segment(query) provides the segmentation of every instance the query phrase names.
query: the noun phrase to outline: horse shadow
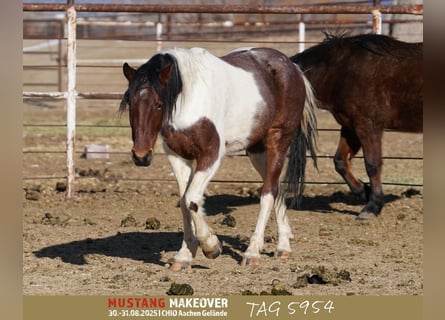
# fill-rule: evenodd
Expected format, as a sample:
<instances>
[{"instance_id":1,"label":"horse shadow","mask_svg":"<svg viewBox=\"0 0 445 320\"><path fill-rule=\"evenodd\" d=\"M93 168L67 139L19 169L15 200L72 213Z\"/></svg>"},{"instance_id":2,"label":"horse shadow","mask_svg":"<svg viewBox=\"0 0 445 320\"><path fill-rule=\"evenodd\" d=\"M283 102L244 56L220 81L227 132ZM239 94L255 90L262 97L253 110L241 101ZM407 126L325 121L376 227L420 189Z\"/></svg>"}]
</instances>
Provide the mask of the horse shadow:
<instances>
[{"instance_id":1,"label":"horse shadow","mask_svg":"<svg viewBox=\"0 0 445 320\"><path fill-rule=\"evenodd\" d=\"M161 252L175 252L180 249L183 238L183 232L162 232L148 231L146 232L127 232L123 233L119 232L115 235L109 237L92 239L88 238L81 240L49 246L33 252L36 257L41 258L60 258L63 262L75 265L83 265L88 264L87 256L91 254L96 254L113 257L126 258L152 264L163 266L165 265ZM260 202L258 198L224 194L206 198L205 205L206 215L228 214L238 207ZM244 252L247 248L247 244L238 238L220 234L216 234L223 245L222 255L227 255L239 263L242 259L240 252ZM194 268L207 268L199 265L193 265Z\"/></svg>"},{"instance_id":2,"label":"horse shadow","mask_svg":"<svg viewBox=\"0 0 445 320\"><path fill-rule=\"evenodd\" d=\"M145 232L129 232L123 233L119 232L115 235L109 237L93 239L92 238L49 246L33 252L37 258L60 258L63 262L75 265L84 265L88 263L86 256L92 254L98 254L112 257L127 258L152 264L164 266L161 252L176 251L180 248L183 237L183 232L158 232L149 231ZM336 192L330 196L321 195L312 197L303 197L299 210L304 210L325 213L335 213L357 215L358 213L351 210L340 210L332 207L330 203L341 202L351 205L360 205L364 202L354 196L340 192ZM227 214L241 206L259 203L259 198L230 195L215 195L207 198L205 207L208 215ZM222 254L227 255L239 263L242 259L240 252L244 252L247 248L247 243L236 237L218 234L217 236L223 244ZM398 200L400 196L390 194L385 196L386 203ZM195 264L193 268L207 268Z\"/></svg>"},{"instance_id":3,"label":"horse shadow","mask_svg":"<svg viewBox=\"0 0 445 320\"><path fill-rule=\"evenodd\" d=\"M211 216L219 214L228 214L237 209L235 208L255 204L259 204L259 198L252 196L245 196L225 194L215 195L206 197L204 205L204 208L207 216Z\"/></svg>"},{"instance_id":4,"label":"horse shadow","mask_svg":"<svg viewBox=\"0 0 445 320\"><path fill-rule=\"evenodd\" d=\"M291 199L287 199L286 201L290 209L323 213L334 213L347 214L356 216L361 212L347 209L339 209L332 206L333 203L342 203L349 206L363 206L366 202L355 195L351 193L345 193L340 191L336 191L330 195L317 195L312 197L304 196L298 206L295 205L291 207ZM235 195L222 194L207 197L204 205L206 212L206 214L210 216L218 214L228 214L235 210L238 207L254 204L259 204L260 199L258 197L250 196L250 197ZM386 204L397 200L401 198L399 195L391 194L385 194L384 199Z\"/></svg>"},{"instance_id":5,"label":"horse shadow","mask_svg":"<svg viewBox=\"0 0 445 320\"><path fill-rule=\"evenodd\" d=\"M89 238L82 240L69 242L46 247L32 253L39 258L60 258L63 262L75 265L86 265L88 262L86 257L91 254L97 254L112 257L126 258L147 263L163 266L166 264L162 260L162 256L161 252L176 251L180 248L183 237L183 232L129 232L125 233L119 233L113 236L102 238L93 239ZM224 235L217 235L223 245L222 255L228 255L238 262L242 261L242 257L237 250L245 250L248 246L236 238L229 237ZM194 268L206 268L195 264Z\"/></svg>"},{"instance_id":6,"label":"horse shadow","mask_svg":"<svg viewBox=\"0 0 445 320\"><path fill-rule=\"evenodd\" d=\"M342 203L349 206L363 206L366 202L355 195L351 193L346 193L339 191L337 191L330 195L318 195L311 197L304 196L299 206L295 206L290 209L310 211L329 214L336 213L352 215L357 216L361 212L350 209L339 209L332 206L332 204L337 203ZM397 200L401 198L400 196L393 194L385 194L384 199L385 203L389 203Z\"/></svg>"}]
</instances>

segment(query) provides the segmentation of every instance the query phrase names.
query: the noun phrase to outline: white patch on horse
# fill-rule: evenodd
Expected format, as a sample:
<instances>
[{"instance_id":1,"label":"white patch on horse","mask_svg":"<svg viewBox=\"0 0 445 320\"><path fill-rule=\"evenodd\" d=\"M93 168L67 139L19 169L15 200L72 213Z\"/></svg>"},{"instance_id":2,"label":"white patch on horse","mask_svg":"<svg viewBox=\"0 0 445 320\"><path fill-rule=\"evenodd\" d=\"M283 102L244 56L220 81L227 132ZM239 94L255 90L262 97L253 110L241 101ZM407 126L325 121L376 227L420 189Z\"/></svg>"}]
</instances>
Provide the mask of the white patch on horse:
<instances>
[{"instance_id":1,"label":"white patch on horse","mask_svg":"<svg viewBox=\"0 0 445 320\"><path fill-rule=\"evenodd\" d=\"M255 230L251 236L249 245L247 249L244 254L245 258L249 259L252 258L260 258L260 251L262 250L264 243L264 232L272 210L274 206L274 198L271 193L267 193L262 195L260 199L260 210Z\"/></svg>"},{"instance_id":2,"label":"white patch on horse","mask_svg":"<svg viewBox=\"0 0 445 320\"><path fill-rule=\"evenodd\" d=\"M140 90L139 95L141 97L143 97L147 92L147 88L143 88L145 89Z\"/></svg>"},{"instance_id":3,"label":"white patch on horse","mask_svg":"<svg viewBox=\"0 0 445 320\"><path fill-rule=\"evenodd\" d=\"M255 125L255 115L265 107L265 102L256 83L253 74L242 69L232 66L204 49L200 48L185 49L175 48L162 51L173 55L177 60L183 83L183 89L177 100L176 110L173 116L172 123L173 127L180 130L188 128L204 117L213 122L220 138L220 146L222 153L238 151L247 147L248 137Z\"/></svg>"}]
</instances>

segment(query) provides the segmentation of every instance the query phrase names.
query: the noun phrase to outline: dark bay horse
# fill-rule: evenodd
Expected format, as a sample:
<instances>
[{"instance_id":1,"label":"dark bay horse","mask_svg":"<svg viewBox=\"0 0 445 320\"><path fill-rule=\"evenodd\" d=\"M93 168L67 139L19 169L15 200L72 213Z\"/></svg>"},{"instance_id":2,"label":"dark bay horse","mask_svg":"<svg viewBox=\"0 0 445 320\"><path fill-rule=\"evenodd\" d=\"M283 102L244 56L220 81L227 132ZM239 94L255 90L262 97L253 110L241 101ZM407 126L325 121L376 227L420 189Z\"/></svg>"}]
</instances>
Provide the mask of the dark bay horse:
<instances>
[{"instance_id":1,"label":"dark bay horse","mask_svg":"<svg viewBox=\"0 0 445 320\"><path fill-rule=\"evenodd\" d=\"M291 57L292 61L300 67L314 88L319 107L330 111L341 126L340 140L334 159L335 169L344 179L353 193L362 197L367 203L357 218L363 220L379 215L384 204L384 199L381 182L382 156L382 138L384 129L411 132L423 132L423 77L422 73L423 43L407 43L382 35L369 34L354 36L335 36L327 34L326 39L319 44ZM370 180L370 187L357 179L351 171L351 161L361 147L363 149L365 168Z\"/></svg>"},{"instance_id":2,"label":"dark bay horse","mask_svg":"<svg viewBox=\"0 0 445 320\"><path fill-rule=\"evenodd\" d=\"M245 149L253 165L263 178L263 183L258 221L241 264L246 265L259 265L260 251L264 242L264 231L271 212L274 208L277 217L278 233L277 256L286 258L291 251L289 240L293 236L286 212L285 193L279 181L289 148L290 152L286 178L288 190L298 197L303 190L306 151L310 152L316 166L315 152L317 132L312 89L300 70L289 58L276 50L263 48L239 49L220 58L201 48L185 49L175 48L159 52L136 70L124 63L123 72L129 83L120 107L121 113L128 107L133 142L132 155L134 163L139 166L149 166L152 160L153 150L158 134L162 137L164 148L178 183L184 226L184 236L182 246L169 269L178 270L189 268L199 246L207 258L216 258L221 252L222 246L214 232L204 220L203 197L205 189L217 170L224 154Z\"/></svg>"}]
</instances>

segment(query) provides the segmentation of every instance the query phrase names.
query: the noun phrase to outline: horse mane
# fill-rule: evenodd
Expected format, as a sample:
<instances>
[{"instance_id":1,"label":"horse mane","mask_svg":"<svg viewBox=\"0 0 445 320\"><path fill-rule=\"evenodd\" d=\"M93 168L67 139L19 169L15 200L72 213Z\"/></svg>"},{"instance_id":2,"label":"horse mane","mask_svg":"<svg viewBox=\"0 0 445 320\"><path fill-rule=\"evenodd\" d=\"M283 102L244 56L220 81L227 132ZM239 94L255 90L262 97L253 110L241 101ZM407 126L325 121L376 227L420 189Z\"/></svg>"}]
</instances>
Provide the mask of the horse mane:
<instances>
[{"instance_id":1,"label":"horse mane","mask_svg":"<svg viewBox=\"0 0 445 320\"><path fill-rule=\"evenodd\" d=\"M307 60L305 59L317 60L321 62L332 64L341 63L345 57L348 59L362 50L381 56L390 56L396 59L401 59L415 55L423 55L423 43L409 43L397 40L391 36L374 34L363 34L352 36L345 32L335 33L324 32L325 36L324 40L317 44L305 50L290 57L293 62L303 66Z\"/></svg>"},{"instance_id":2,"label":"horse mane","mask_svg":"<svg viewBox=\"0 0 445 320\"><path fill-rule=\"evenodd\" d=\"M124 95L119 108L120 113L124 112L129 105L132 98L136 91L143 85L149 83L154 89L159 96L163 104L164 110L164 121L169 122L175 109L177 98L182 89L182 82L181 75L176 58L170 54L166 53L160 53L155 55L148 61L137 69L134 77ZM167 84L163 87L159 79L160 71L169 64L173 64L172 70L167 81Z\"/></svg>"},{"instance_id":3,"label":"horse mane","mask_svg":"<svg viewBox=\"0 0 445 320\"><path fill-rule=\"evenodd\" d=\"M324 32L326 38L321 43L321 45L326 45L335 48L342 48L345 46L357 46L378 55L389 55L400 58L406 55L408 50L418 50L423 48L422 44L417 44L417 46L407 46L404 50L400 50L400 41L390 36L378 34L363 34L352 36L350 36L345 32L337 34L326 32Z\"/></svg>"}]
</instances>

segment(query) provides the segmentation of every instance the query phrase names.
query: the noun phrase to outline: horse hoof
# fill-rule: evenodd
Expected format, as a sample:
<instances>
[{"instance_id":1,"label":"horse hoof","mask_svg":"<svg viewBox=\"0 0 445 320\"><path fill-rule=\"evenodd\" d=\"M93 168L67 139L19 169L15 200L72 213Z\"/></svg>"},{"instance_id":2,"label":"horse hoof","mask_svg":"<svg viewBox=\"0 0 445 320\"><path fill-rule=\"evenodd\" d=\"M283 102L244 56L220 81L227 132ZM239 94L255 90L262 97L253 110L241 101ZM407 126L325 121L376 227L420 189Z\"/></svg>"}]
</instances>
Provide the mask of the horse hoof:
<instances>
[{"instance_id":1,"label":"horse hoof","mask_svg":"<svg viewBox=\"0 0 445 320\"><path fill-rule=\"evenodd\" d=\"M282 259L288 259L290 256L290 252L288 251L277 251L276 253L276 257Z\"/></svg>"},{"instance_id":2,"label":"horse hoof","mask_svg":"<svg viewBox=\"0 0 445 320\"><path fill-rule=\"evenodd\" d=\"M370 212L368 212L362 211L356 218L356 220L361 221L367 221L373 219L377 217L374 213Z\"/></svg>"},{"instance_id":3,"label":"horse hoof","mask_svg":"<svg viewBox=\"0 0 445 320\"><path fill-rule=\"evenodd\" d=\"M187 262L174 262L170 265L169 270L174 271L179 271L190 270L191 268L191 264Z\"/></svg>"},{"instance_id":4,"label":"horse hoof","mask_svg":"<svg viewBox=\"0 0 445 320\"><path fill-rule=\"evenodd\" d=\"M260 264L260 259L258 258L252 257L254 258L246 258L244 257L240 264L240 265L244 267L245 266L259 266Z\"/></svg>"},{"instance_id":5,"label":"horse hoof","mask_svg":"<svg viewBox=\"0 0 445 320\"><path fill-rule=\"evenodd\" d=\"M222 250L222 246L220 242L218 241L217 245L211 249L210 250L206 250L202 249L203 253L204 254L206 258L210 259L214 259L218 257L221 254Z\"/></svg>"}]
</instances>

